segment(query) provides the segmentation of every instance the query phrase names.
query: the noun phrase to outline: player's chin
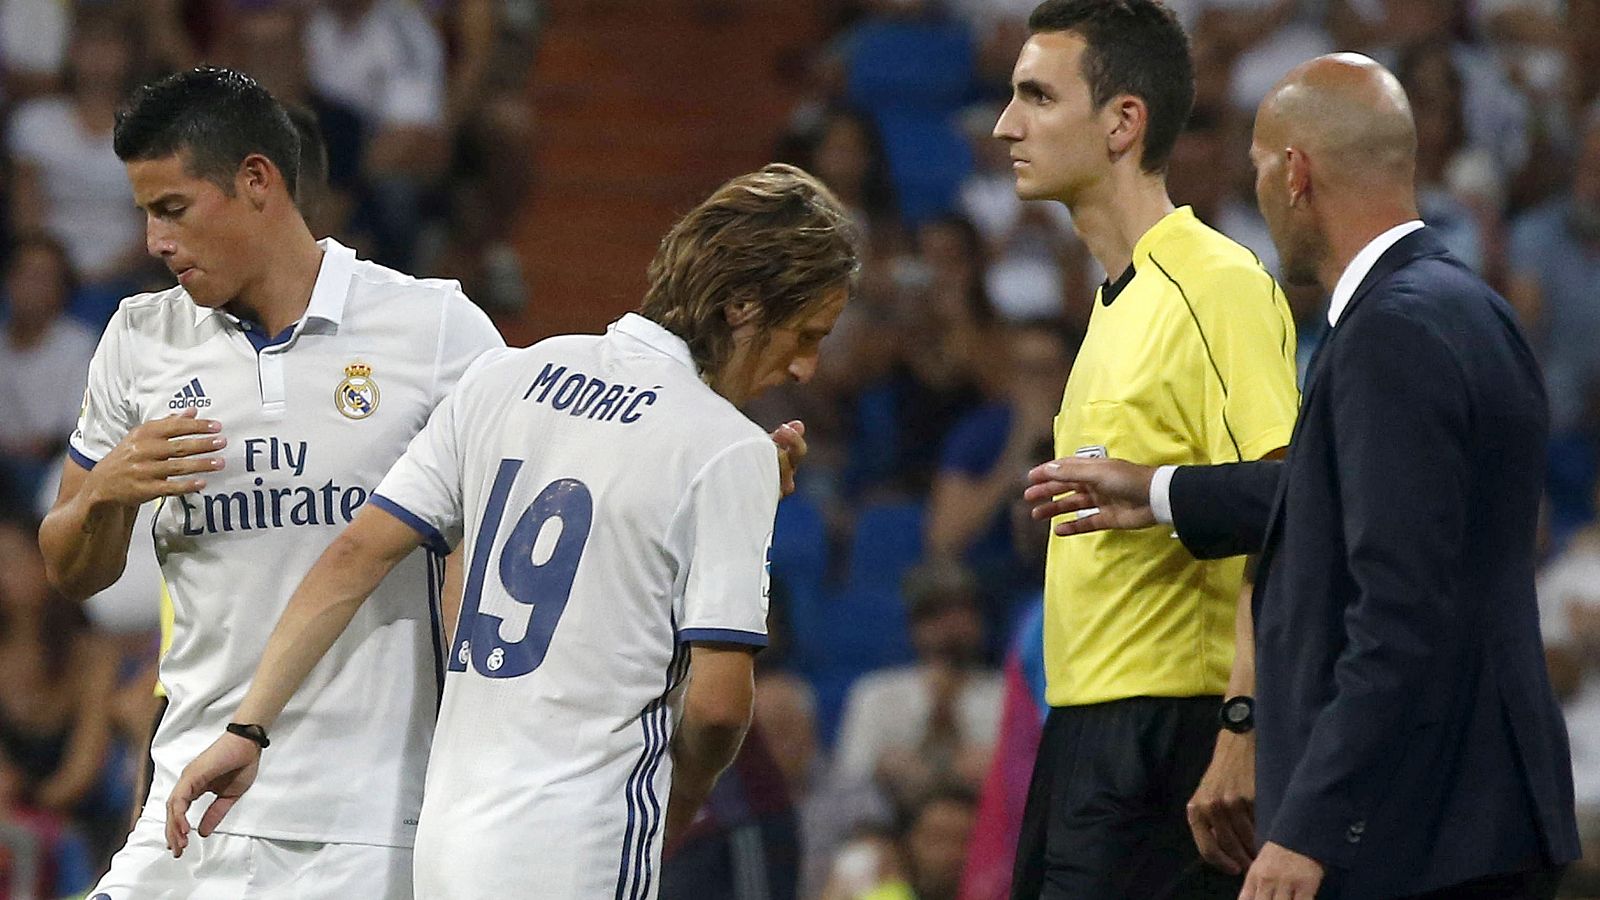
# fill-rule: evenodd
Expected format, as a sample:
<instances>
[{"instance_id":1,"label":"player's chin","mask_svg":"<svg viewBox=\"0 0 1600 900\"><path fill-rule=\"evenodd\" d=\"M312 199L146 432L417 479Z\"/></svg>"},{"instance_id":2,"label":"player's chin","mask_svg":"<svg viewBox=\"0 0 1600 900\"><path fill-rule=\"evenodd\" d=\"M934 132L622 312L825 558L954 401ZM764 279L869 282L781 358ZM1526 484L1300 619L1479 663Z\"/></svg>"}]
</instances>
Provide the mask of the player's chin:
<instances>
[{"instance_id":1,"label":"player's chin","mask_svg":"<svg viewBox=\"0 0 1600 900\"><path fill-rule=\"evenodd\" d=\"M1015 190L1019 199L1026 201L1049 199L1050 192L1046 190L1035 180L1019 173L1015 181Z\"/></svg>"},{"instance_id":2,"label":"player's chin","mask_svg":"<svg viewBox=\"0 0 1600 900\"><path fill-rule=\"evenodd\" d=\"M204 281L199 280L184 287L189 297L197 306L207 309L215 309L225 306L230 300L232 295L221 291L213 290Z\"/></svg>"}]
</instances>

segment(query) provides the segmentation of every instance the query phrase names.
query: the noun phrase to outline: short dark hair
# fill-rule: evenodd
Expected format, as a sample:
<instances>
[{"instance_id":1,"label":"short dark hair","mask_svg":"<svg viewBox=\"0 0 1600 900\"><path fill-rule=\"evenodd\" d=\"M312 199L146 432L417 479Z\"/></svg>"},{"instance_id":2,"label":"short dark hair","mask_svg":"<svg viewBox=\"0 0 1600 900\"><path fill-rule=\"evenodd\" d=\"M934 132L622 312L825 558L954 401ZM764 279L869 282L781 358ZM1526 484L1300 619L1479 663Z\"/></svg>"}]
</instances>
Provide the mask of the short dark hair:
<instances>
[{"instance_id":1,"label":"short dark hair","mask_svg":"<svg viewBox=\"0 0 1600 900\"><path fill-rule=\"evenodd\" d=\"M113 149L123 162L159 159L187 151L190 172L213 182L231 195L237 169L250 154L262 154L280 170L291 198L297 196L300 170L300 136L285 107L251 77L226 68L202 67L170 75L141 86L117 113Z\"/></svg>"},{"instance_id":2,"label":"short dark hair","mask_svg":"<svg viewBox=\"0 0 1600 900\"><path fill-rule=\"evenodd\" d=\"M1188 39L1172 11L1156 0L1045 0L1031 14L1028 25L1031 34L1070 31L1083 38L1088 46L1083 58L1084 76L1089 85L1093 104L1099 108L1121 93L1143 99L1149 113L1140 167L1152 173L1164 170L1177 139L1186 124L1195 98L1195 80Z\"/></svg>"}]
</instances>

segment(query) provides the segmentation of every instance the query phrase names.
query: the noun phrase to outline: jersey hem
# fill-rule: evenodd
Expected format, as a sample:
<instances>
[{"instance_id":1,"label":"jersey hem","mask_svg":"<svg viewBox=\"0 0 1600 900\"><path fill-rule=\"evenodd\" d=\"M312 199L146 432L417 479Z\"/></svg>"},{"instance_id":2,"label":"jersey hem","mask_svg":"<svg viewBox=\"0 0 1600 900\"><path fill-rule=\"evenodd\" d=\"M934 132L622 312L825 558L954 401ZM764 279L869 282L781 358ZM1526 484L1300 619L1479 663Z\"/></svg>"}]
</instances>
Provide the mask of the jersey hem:
<instances>
[{"instance_id":1,"label":"jersey hem","mask_svg":"<svg viewBox=\"0 0 1600 900\"><path fill-rule=\"evenodd\" d=\"M248 838L281 841L291 841L320 844L365 846L404 849L414 849L415 839L381 838L374 836L351 837L323 832L312 832L289 829L228 827L230 822L215 828L215 833L219 833ZM165 819L146 814L140 817L141 822L150 821L165 829ZM164 816L165 808L164 804L159 807Z\"/></svg>"},{"instance_id":2,"label":"jersey hem","mask_svg":"<svg viewBox=\"0 0 1600 900\"><path fill-rule=\"evenodd\" d=\"M1226 684L1215 690L1175 691L1170 692L1157 690L1147 691L1116 692L1089 695L1079 698L1058 699L1050 697L1047 689L1046 705L1053 708L1072 708L1144 698L1176 700L1201 698L1215 696L1228 696Z\"/></svg>"}]
</instances>

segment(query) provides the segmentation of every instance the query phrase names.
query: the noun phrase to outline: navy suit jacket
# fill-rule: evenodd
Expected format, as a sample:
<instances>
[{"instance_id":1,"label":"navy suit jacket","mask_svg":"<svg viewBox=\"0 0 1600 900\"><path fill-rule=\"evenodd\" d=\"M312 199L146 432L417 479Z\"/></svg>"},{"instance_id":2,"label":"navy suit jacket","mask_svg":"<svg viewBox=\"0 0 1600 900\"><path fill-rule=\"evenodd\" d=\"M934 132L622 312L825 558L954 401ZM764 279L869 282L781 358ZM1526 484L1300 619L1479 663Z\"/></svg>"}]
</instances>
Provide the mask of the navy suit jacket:
<instances>
[{"instance_id":1,"label":"navy suit jacket","mask_svg":"<svg viewBox=\"0 0 1600 900\"><path fill-rule=\"evenodd\" d=\"M1361 284L1314 362L1285 460L1178 469L1171 483L1172 512L1180 539L1199 558L1260 552L1255 592L1258 836L1317 859L1330 869L1323 898L1380 898L1412 895L1488 875L1562 864L1579 857L1567 736L1546 672L1534 591L1536 527L1543 481L1548 412L1539 369L1507 304L1422 228L1385 252Z\"/></svg>"}]
</instances>

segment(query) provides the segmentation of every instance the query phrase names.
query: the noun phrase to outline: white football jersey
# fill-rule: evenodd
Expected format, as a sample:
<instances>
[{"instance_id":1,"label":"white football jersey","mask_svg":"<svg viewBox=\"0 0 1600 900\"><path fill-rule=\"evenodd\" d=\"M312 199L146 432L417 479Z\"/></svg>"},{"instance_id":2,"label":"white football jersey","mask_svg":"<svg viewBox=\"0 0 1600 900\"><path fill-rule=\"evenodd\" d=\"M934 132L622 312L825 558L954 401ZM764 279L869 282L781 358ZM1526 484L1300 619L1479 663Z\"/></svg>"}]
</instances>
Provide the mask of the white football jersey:
<instances>
[{"instance_id":1,"label":"white football jersey","mask_svg":"<svg viewBox=\"0 0 1600 900\"><path fill-rule=\"evenodd\" d=\"M566 336L480 358L381 484L372 502L407 521L439 551L465 539L467 575L427 781L415 859L418 898L550 897L654 897L657 890L662 834L672 768L669 752L691 641L766 644L767 552L779 493L778 454L769 436L699 379L686 343L640 315L628 314L601 336Z\"/></svg>"},{"instance_id":2,"label":"white football jersey","mask_svg":"<svg viewBox=\"0 0 1600 900\"><path fill-rule=\"evenodd\" d=\"M505 343L486 316L452 282L415 279L356 258L354 252L326 239L323 261L303 319L271 339L225 312L198 307L181 288L127 298L112 318L91 363L83 410L68 453L90 469L139 424L190 408L223 424L225 467L199 492L164 500L152 527L156 552L173 605L174 637L159 669L170 703L153 741L154 781L145 815L165 819L164 804L181 769L219 736L243 697L270 634L301 578L352 517L474 358ZM274 839L407 846L413 841L442 672L442 631L438 617L441 558L421 551L402 562L377 590L278 718L257 781L220 827L223 832Z\"/></svg>"}]
</instances>

